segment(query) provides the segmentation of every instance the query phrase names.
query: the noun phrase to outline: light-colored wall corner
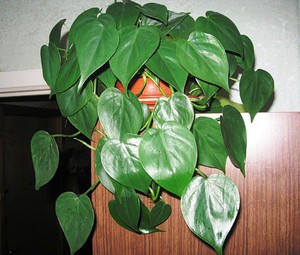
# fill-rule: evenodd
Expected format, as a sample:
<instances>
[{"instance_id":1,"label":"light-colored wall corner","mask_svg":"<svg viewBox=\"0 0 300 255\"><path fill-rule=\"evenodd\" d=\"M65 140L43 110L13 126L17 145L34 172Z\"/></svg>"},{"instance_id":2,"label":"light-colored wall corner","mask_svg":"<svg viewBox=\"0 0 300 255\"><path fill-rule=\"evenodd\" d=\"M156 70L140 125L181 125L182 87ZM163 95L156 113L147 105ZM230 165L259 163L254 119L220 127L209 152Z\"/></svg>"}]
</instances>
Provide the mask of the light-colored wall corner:
<instances>
[{"instance_id":1,"label":"light-colored wall corner","mask_svg":"<svg viewBox=\"0 0 300 255\"><path fill-rule=\"evenodd\" d=\"M193 0L189 1L183 0L160 0L159 3L167 5L171 9L178 12L183 11L190 11L193 17L204 15L207 10L211 10L223 13L234 21L242 34L248 35L253 41L256 54L256 68L264 69L271 73L275 81L275 96L273 105L269 110L274 111L300 111L300 71L300 50L299 5L298 0L255 0L251 1L241 0L212 0L208 1L200 0ZM94 0L68 0L64 1L56 0L39 2L32 0L25 1L19 0L10 1L0 0L0 72L40 69L40 60L39 53L40 47L48 42L48 35L52 27L61 19L66 18L69 27L77 15L88 8L96 6L105 9L113 0L98 1ZM239 101L238 91L232 95L233 100ZM139 4L145 4L151 0L136 0ZM7 86L0 75L0 87Z\"/></svg>"}]
</instances>

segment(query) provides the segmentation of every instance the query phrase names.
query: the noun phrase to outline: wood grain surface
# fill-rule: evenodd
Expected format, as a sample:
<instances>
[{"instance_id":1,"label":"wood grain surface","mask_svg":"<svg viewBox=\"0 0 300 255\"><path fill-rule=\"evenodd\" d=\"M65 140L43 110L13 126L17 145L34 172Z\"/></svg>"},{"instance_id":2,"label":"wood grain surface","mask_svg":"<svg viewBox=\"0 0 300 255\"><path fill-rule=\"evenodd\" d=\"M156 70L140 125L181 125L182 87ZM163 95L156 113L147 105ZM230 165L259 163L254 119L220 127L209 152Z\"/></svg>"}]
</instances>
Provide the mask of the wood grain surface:
<instances>
[{"instance_id":1,"label":"wood grain surface","mask_svg":"<svg viewBox=\"0 0 300 255\"><path fill-rule=\"evenodd\" d=\"M246 179L228 160L226 174L237 184L241 197L241 207L236 224L228 236L224 251L226 255L238 254L253 255L269 254L276 255L295 255L300 254L300 209L299 205L300 141L299 131L300 125L300 113L259 113L251 124L248 115L244 115L247 128L247 136L248 142L246 168ZM108 210L108 202L114 197L100 185L93 193L92 199L96 214L96 225L93 236L93 255L157 255L184 255L215 254L214 250L204 243L191 232L186 225L181 214L179 200L163 192L163 199L172 206L172 213L169 219L159 227L165 231L149 235L139 235L128 231L118 226L111 217ZM218 170L202 168L205 173L210 174ZM99 135L95 134L93 140L99 139ZM92 180L96 178L92 169ZM149 206L152 202L146 199Z\"/></svg>"}]
</instances>

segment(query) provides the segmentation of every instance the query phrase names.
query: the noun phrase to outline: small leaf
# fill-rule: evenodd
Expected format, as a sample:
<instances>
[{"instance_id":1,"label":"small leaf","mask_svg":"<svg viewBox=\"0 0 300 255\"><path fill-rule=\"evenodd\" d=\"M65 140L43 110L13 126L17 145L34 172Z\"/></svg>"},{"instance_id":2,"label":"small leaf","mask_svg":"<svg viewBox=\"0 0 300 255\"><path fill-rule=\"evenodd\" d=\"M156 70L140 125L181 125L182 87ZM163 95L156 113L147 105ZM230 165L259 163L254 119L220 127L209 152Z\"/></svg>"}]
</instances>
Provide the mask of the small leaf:
<instances>
[{"instance_id":1,"label":"small leaf","mask_svg":"<svg viewBox=\"0 0 300 255\"><path fill-rule=\"evenodd\" d=\"M87 195L80 195L79 197L75 194L71 192L66 192L61 194L58 198L56 202L56 214L59 221L61 227L68 242L70 249L72 255L82 247L86 241L90 234L92 230L94 222L94 213L92 205L90 200Z\"/></svg>"},{"instance_id":2,"label":"small leaf","mask_svg":"<svg viewBox=\"0 0 300 255\"><path fill-rule=\"evenodd\" d=\"M153 117L155 124L160 129L166 121L175 121L190 129L192 125L194 118L194 113L193 106L189 99L186 95L179 92L175 92L170 98L163 97L159 98L157 102L153 113Z\"/></svg>"},{"instance_id":3,"label":"small leaf","mask_svg":"<svg viewBox=\"0 0 300 255\"><path fill-rule=\"evenodd\" d=\"M245 164L246 152L247 144L246 129L243 118L238 110L230 105L226 105L223 109L223 116L220 116L221 124L221 129L224 142L228 155L232 163L241 170L242 173L245 177Z\"/></svg>"},{"instance_id":4,"label":"small leaf","mask_svg":"<svg viewBox=\"0 0 300 255\"><path fill-rule=\"evenodd\" d=\"M61 35L61 31L62 27L64 24L66 20L67 19L63 19L59 21L53 28L50 33L49 38L49 42L53 43L56 47L59 47L60 43Z\"/></svg>"},{"instance_id":5,"label":"small leaf","mask_svg":"<svg viewBox=\"0 0 300 255\"><path fill-rule=\"evenodd\" d=\"M219 87L214 85L198 79L196 77L196 81L197 83L200 87L204 95L203 103L206 104L212 97L216 95L216 94L220 89Z\"/></svg>"},{"instance_id":6,"label":"small leaf","mask_svg":"<svg viewBox=\"0 0 300 255\"><path fill-rule=\"evenodd\" d=\"M100 73L98 77L108 89L110 87L115 87L115 86L117 79L115 75L113 73L110 67L109 67L104 70L104 71Z\"/></svg>"},{"instance_id":7,"label":"small leaf","mask_svg":"<svg viewBox=\"0 0 300 255\"><path fill-rule=\"evenodd\" d=\"M261 69L256 70L258 71L249 70L245 70L242 75L240 83L240 94L242 101L250 115L252 122L259 109L260 111L274 92L274 81L271 75L267 72Z\"/></svg>"},{"instance_id":8,"label":"small leaf","mask_svg":"<svg viewBox=\"0 0 300 255\"><path fill-rule=\"evenodd\" d=\"M158 201L152 209L150 215L150 227L155 227L161 224L168 219L171 213L171 206L165 203L165 202L161 200L159 201Z\"/></svg>"},{"instance_id":9,"label":"small leaf","mask_svg":"<svg viewBox=\"0 0 300 255\"><path fill-rule=\"evenodd\" d=\"M140 202L141 208L141 212L139 226L139 230L141 234L148 234L153 233L161 231L160 230L154 227L150 227L150 212L149 210L141 200Z\"/></svg>"},{"instance_id":10,"label":"small leaf","mask_svg":"<svg viewBox=\"0 0 300 255\"><path fill-rule=\"evenodd\" d=\"M168 11L166 6L160 4L154 3L148 3L142 6L137 6L144 15L149 17L160 21L164 24L167 25L168 23Z\"/></svg>"},{"instance_id":11,"label":"small leaf","mask_svg":"<svg viewBox=\"0 0 300 255\"><path fill-rule=\"evenodd\" d=\"M35 189L37 190L51 180L55 174L57 170L59 161L59 153L57 145L55 139L45 131L40 130L36 132L33 136L31 140L31 153L33 164L35 175Z\"/></svg>"},{"instance_id":12,"label":"small leaf","mask_svg":"<svg viewBox=\"0 0 300 255\"><path fill-rule=\"evenodd\" d=\"M197 176L193 178L184 191L181 200L181 210L186 223L192 231L194 233L203 240L211 245L217 252L217 254L221 255L224 242L228 234L234 223L240 207L240 198L238 190L234 183L229 178L222 174L214 174L205 180L203 177Z\"/></svg>"},{"instance_id":13,"label":"small leaf","mask_svg":"<svg viewBox=\"0 0 300 255\"><path fill-rule=\"evenodd\" d=\"M254 64L255 59L254 48L252 43L250 39L245 35L241 35L241 38L243 42L244 48L244 53L243 58L239 56L236 56L236 58L238 65L244 69L252 69Z\"/></svg>"}]
</instances>

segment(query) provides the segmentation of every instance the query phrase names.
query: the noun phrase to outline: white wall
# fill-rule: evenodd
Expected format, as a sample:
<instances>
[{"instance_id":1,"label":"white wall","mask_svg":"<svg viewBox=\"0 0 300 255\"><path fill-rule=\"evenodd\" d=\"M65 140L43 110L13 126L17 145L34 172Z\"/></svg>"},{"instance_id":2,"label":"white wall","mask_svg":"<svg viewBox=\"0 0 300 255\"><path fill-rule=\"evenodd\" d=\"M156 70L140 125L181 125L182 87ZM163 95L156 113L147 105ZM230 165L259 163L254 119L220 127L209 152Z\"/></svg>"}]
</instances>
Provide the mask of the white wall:
<instances>
[{"instance_id":1,"label":"white wall","mask_svg":"<svg viewBox=\"0 0 300 255\"><path fill-rule=\"evenodd\" d=\"M254 43L256 55L256 67L267 70L273 75L275 82L275 99L270 111L300 111L300 70L299 45L300 41L299 32L299 1L295 0L222 0L195 0L191 1L183 0L161 0L160 3L166 5L174 11L190 11L193 17L204 15L207 10L217 11L226 15L234 21L241 33L249 36ZM0 0L0 72L5 72L19 70L40 69L39 49L41 45L48 42L48 35L54 24L61 19L66 18L69 26L80 12L94 6L106 8L114 0L95 1L89 0L40 0ZM152 0L135 0L142 5ZM237 96L233 95L233 100L238 100ZM0 78L0 88L3 83Z\"/></svg>"}]
</instances>

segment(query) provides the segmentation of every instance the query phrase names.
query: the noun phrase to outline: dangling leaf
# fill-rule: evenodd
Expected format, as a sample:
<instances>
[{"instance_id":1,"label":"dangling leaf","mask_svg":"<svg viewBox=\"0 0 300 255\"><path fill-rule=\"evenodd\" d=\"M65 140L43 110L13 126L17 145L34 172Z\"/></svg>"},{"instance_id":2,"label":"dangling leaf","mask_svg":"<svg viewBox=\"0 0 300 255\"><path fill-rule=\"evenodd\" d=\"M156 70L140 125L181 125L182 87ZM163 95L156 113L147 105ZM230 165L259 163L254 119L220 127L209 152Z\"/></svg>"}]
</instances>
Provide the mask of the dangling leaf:
<instances>
[{"instance_id":1,"label":"dangling leaf","mask_svg":"<svg viewBox=\"0 0 300 255\"><path fill-rule=\"evenodd\" d=\"M174 122L167 122L159 129L148 129L143 136L139 148L139 155L141 163L146 171L158 185L180 197L184 188L191 179L195 168L197 157L197 149L193 134L185 127L178 123Z\"/></svg>"},{"instance_id":2,"label":"dangling leaf","mask_svg":"<svg viewBox=\"0 0 300 255\"><path fill-rule=\"evenodd\" d=\"M62 27L64 24L66 20L67 19L63 19L59 21L53 28L50 33L49 38L49 42L53 43L56 47L59 47L60 43L61 35L61 31Z\"/></svg>"},{"instance_id":3,"label":"dangling leaf","mask_svg":"<svg viewBox=\"0 0 300 255\"><path fill-rule=\"evenodd\" d=\"M253 45L250 39L245 35L241 35L241 37L244 47L244 53L243 57L237 56L236 57L236 58L238 65L244 69L252 69L254 65L255 58L254 49Z\"/></svg>"},{"instance_id":4,"label":"dangling leaf","mask_svg":"<svg viewBox=\"0 0 300 255\"><path fill-rule=\"evenodd\" d=\"M190 129L192 125L194 118L194 113L193 106L188 97L184 94L176 92L169 98L163 97L159 98L157 102L153 113L153 117L156 127L161 128L166 121L175 121Z\"/></svg>"},{"instance_id":5,"label":"dangling leaf","mask_svg":"<svg viewBox=\"0 0 300 255\"><path fill-rule=\"evenodd\" d=\"M257 112L261 110L273 93L274 89L274 81L271 75L267 72L261 69L256 70L258 71L249 70L245 70L242 75L240 83L240 94L242 101L246 108L250 114L252 122Z\"/></svg>"},{"instance_id":6,"label":"dangling leaf","mask_svg":"<svg viewBox=\"0 0 300 255\"><path fill-rule=\"evenodd\" d=\"M220 126L218 122L211 118L205 117L200 117L195 120L192 131L195 137L198 149L198 164L205 165L211 167L217 168L225 172L225 167L227 156L226 149L223 140Z\"/></svg>"},{"instance_id":7,"label":"dangling leaf","mask_svg":"<svg viewBox=\"0 0 300 255\"><path fill-rule=\"evenodd\" d=\"M57 145L55 139L45 131L40 130L36 132L33 136L31 140L31 153L32 159L35 175L35 189L37 190L51 180L55 174L57 170L59 161L59 153Z\"/></svg>"},{"instance_id":8,"label":"dangling leaf","mask_svg":"<svg viewBox=\"0 0 300 255\"><path fill-rule=\"evenodd\" d=\"M239 111L235 108L227 104L223 109L223 114L224 115L220 116L222 134L227 153L232 163L241 170L242 173L245 177L245 163L247 144L246 130L245 126L244 121Z\"/></svg>"},{"instance_id":9,"label":"dangling leaf","mask_svg":"<svg viewBox=\"0 0 300 255\"><path fill-rule=\"evenodd\" d=\"M197 176L193 178L184 191L181 200L181 210L186 223L192 231L194 233L203 240L212 246L216 251L218 255L222 255L222 248L225 240L236 219L239 210L240 202L240 198L238 190L234 183L229 178L222 174L214 174L205 180L203 177Z\"/></svg>"},{"instance_id":10,"label":"dangling leaf","mask_svg":"<svg viewBox=\"0 0 300 255\"><path fill-rule=\"evenodd\" d=\"M98 106L98 113L99 119L104 130L108 137L112 139L114 138L119 140L123 134L130 133L137 134L142 124L143 120L141 107L140 103L134 94L132 94L129 90L127 98L126 94L122 94L118 89L114 88L107 88L101 95L99 99Z\"/></svg>"},{"instance_id":11,"label":"dangling leaf","mask_svg":"<svg viewBox=\"0 0 300 255\"><path fill-rule=\"evenodd\" d=\"M120 42L116 52L110 60L109 63L114 74L119 79L126 90L128 85L130 81L133 77L147 60L154 52L157 48L160 42L160 38L158 30L154 27L150 27L142 26L139 28L132 26L128 26L120 29Z\"/></svg>"},{"instance_id":12,"label":"dangling leaf","mask_svg":"<svg viewBox=\"0 0 300 255\"><path fill-rule=\"evenodd\" d=\"M94 213L92 205L90 200L87 195L80 195L79 197L75 194L71 192L66 192L61 194L58 198L56 202L56 214L59 221L61 227L68 242L70 249L72 255L77 251L84 245L92 230L94 222Z\"/></svg>"},{"instance_id":13,"label":"dangling leaf","mask_svg":"<svg viewBox=\"0 0 300 255\"><path fill-rule=\"evenodd\" d=\"M197 31L191 33L187 41L180 39L177 43L177 53L178 59L180 63L189 73L198 78L205 81L219 86L223 88L228 91L229 90L228 83L228 77L229 69L227 57L224 49L222 45L214 36Z\"/></svg>"}]
</instances>

